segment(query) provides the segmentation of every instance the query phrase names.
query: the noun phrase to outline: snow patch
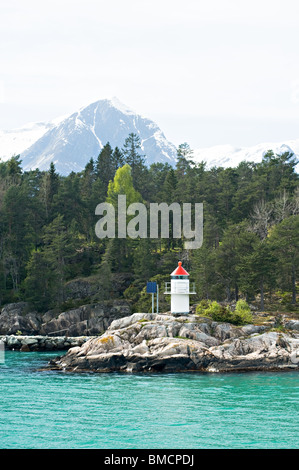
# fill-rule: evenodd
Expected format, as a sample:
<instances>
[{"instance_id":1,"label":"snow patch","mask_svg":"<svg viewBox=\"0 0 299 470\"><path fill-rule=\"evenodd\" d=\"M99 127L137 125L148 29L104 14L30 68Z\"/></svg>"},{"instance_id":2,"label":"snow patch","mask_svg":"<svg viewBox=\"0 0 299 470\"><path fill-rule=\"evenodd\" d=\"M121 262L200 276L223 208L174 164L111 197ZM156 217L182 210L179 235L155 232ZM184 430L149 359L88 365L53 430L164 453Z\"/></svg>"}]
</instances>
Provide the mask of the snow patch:
<instances>
[{"instance_id":1,"label":"snow patch","mask_svg":"<svg viewBox=\"0 0 299 470\"><path fill-rule=\"evenodd\" d=\"M263 156L267 153L268 150L272 150L276 154L280 155L286 152L294 153L295 156L299 157L299 139L283 143L263 143L249 147L234 147L231 145L220 145L204 148L195 149L193 153L192 160L196 162L206 162L208 168L212 168L213 166L234 167L238 166L243 161L258 163L262 161Z\"/></svg>"},{"instance_id":2,"label":"snow patch","mask_svg":"<svg viewBox=\"0 0 299 470\"><path fill-rule=\"evenodd\" d=\"M113 97L113 98L109 100L110 104L115 108L122 112L123 114L128 115L135 115L136 113L131 109L121 102L117 97Z\"/></svg>"}]
</instances>

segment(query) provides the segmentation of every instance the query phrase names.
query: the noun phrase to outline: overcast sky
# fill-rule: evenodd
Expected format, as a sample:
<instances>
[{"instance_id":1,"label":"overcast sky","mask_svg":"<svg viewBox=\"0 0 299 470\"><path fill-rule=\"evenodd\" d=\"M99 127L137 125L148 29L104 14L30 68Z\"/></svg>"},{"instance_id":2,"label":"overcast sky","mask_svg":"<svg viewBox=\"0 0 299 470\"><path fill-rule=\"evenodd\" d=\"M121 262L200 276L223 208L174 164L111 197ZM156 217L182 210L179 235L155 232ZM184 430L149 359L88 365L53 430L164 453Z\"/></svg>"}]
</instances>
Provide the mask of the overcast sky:
<instances>
[{"instance_id":1,"label":"overcast sky","mask_svg":"<svg viewBox=\"0 0 299 470\"><path fill-rule=\"evenodd\" d=\"M99 99L116 97L137 112L157 122L169 140L176 144L187 142L194 148L228 143L241 146L299 138L299 0L98 0L0 0L0 129L8 129L18 127L30 121L45 121L75 111L79 108Z\"/></svg>"}]
</instances>

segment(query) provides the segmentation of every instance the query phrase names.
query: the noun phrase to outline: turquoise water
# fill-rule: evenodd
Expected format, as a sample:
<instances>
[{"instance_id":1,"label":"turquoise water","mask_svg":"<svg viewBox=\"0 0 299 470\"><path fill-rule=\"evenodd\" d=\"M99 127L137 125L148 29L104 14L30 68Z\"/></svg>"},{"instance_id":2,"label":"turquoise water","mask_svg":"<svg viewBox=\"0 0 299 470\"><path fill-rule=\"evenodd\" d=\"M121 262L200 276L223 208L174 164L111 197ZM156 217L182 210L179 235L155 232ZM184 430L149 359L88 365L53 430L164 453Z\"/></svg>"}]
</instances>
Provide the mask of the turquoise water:
<instances>
[{"instance_id":1,"label":"turquoise water","mask_svg":"<svg viewBox=\"0 0 299 470\"><path fill-rule=\"evenodd\" d=\"M298 421L298 403L299 393L298 372L230 374L182 374L128 375L115 373L111 374L75 374L50 371L39 371L55 353L45 353L6 351L4 364L0 364L0 448L31 449L59 448L72 449L86 448L129 449L237 448L241 449L256 448L299 448Z\"/></svg>"}]
</instances>

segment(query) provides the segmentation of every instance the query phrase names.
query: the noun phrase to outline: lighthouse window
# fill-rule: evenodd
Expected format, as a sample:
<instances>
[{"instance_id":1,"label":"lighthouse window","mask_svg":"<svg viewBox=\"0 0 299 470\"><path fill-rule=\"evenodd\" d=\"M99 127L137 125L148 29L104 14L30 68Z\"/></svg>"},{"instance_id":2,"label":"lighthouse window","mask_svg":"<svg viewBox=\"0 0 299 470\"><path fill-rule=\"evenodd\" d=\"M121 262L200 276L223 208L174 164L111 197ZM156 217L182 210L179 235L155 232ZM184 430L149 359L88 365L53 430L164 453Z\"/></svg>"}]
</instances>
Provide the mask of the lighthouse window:
<instances>
[{"instance_id":1,"label":"lighthouse window","mask_svg":"<svg viewBox=\"0 0 299 470\"><path fill-rule=\"evenodd\" d=\"M186 279L186 276L180 275L174 275L176 276L171 276L172 279Z\"/></svg>"}]
</instances>

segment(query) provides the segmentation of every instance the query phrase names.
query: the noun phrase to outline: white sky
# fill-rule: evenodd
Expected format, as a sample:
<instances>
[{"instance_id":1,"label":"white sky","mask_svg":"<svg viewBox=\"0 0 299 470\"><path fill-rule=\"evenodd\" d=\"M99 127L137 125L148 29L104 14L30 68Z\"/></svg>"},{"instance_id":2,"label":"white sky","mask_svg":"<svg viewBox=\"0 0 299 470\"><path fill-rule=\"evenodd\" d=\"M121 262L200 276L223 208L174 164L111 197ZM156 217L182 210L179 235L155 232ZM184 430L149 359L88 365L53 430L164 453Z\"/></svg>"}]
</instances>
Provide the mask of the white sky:
<instances>
[{"instance_id":1,"label":"white sky","mask_svg":"<svg viewBox=\"0 0 299 470\"><path fill-rule=\"evenodd\" d=\"M0 0L0 129L8 129L18 127L30 121L44 121L73 112L97 99L116 97L134 110L156 121L168 139L177 145L186 141L194 148L219 144L248 145L266 141L277 141L299 138L299 0L80 0Z\"/></svg>"}]
</instances>

